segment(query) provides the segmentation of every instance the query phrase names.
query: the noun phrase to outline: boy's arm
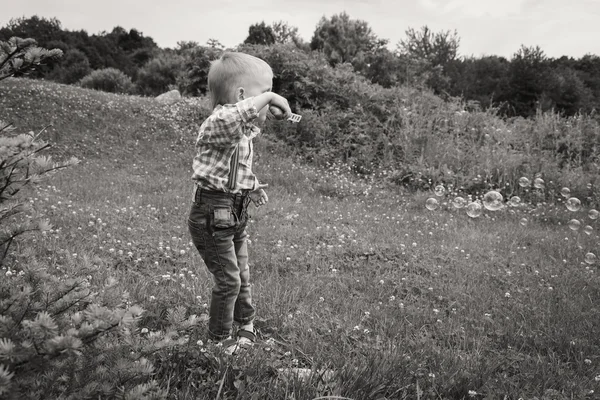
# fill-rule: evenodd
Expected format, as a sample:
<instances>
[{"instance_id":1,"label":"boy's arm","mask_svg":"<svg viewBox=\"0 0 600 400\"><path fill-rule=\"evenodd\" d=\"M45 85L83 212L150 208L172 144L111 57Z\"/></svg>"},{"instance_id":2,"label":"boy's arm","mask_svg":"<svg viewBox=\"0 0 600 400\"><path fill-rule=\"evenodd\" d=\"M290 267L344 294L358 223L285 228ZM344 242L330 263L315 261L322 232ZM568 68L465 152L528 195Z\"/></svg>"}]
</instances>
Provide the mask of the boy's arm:
<instances>
[{"instance_id":1,"label":"boy's arm","mask_svg":"<svg viewBox=\"0 0 600 400\"><path fill-rule=\"evenodd\" d=\"M264 107L268 105L275 106L282 110L286 119L291 116L291 110L288 103L287 99L275 93L271 92L266 92L254 97L254 102L257 110L260 110Z\"/></svg>"},{"instance_id":2,"label":"boy's arm","mask_svg":"<svg viewBox=\"0 0 600 400\"><path fill-rule=\"evenodd\" d=\"M223 106L216 112L211 115L202 125L200 135L199 142L209 144L220 146L233 146L240 142L243 135L243 129L244 124L253 121L258 115L258 111L253 98L248 98L237 103Z\"/></svg>"}]
</instances>

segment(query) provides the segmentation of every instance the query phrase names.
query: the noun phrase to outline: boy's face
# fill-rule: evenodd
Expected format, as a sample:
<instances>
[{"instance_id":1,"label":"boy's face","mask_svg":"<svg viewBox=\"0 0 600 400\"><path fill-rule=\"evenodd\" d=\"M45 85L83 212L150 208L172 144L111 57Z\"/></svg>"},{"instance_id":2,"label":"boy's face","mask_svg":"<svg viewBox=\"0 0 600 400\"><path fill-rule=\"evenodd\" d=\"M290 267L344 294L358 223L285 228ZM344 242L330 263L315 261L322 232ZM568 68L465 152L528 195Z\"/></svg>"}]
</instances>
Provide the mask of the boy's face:
<instances>
[{"instance_id":1,"label":"boy's face","mask_svg":"<svg viewBox=\"0 0 600 400\"><path fill-rule=\"evenodd\" d=\"M257 76L252 77L248 77L244 82L243 89L244 87L244 93L243 97L246 98L257 96L263 93L268 92L272 90L272 75L266 71L265 73ZM259 124L263 124L266 118L268 111L268 105L259 111L259 115L256 121Z\"/></svg>"}]
</instances>

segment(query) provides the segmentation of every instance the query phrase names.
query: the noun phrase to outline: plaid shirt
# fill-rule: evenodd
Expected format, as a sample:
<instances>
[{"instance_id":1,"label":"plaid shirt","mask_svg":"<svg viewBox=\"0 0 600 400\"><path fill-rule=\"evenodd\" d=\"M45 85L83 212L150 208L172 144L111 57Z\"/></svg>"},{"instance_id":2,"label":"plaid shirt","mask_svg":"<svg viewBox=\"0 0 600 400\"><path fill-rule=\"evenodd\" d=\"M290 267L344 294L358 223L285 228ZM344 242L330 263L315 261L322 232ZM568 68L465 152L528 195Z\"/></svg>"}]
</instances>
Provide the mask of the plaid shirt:
<instances>
[{"instance_id":1,"label":"plaid shirt","mask_svg":"<svg viewBox=\"0 0 600 400\"><path fill-rule=\"evenodd\" d=\"M234 104L229 104L215 107L212 113L201 126L196 143L196 155L193 161L193 179L204 189L233 193L237 193L244 189L252 190L258 186L258 181L252 171L253 148L252 139L260 133L260 129L251 123L258 115L258 111L255 106L253 98L249 98ZM233 189L228 189L228 183L230 171L230 162L236 148L239 144L238 170L236 183Z\"/></svg>"}]
</instances>

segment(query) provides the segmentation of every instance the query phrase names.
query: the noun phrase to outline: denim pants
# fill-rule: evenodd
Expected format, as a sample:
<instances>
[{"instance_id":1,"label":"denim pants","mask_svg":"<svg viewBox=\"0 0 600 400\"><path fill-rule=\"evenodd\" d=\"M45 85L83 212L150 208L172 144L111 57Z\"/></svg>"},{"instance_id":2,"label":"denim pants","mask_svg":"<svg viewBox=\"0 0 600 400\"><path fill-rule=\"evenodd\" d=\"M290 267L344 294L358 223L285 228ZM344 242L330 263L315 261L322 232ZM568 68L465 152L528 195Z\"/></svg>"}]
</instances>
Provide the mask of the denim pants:
<instances>
[{"instance_id":1,"label":"denim pants","mask_svg":"<svg viewBox=\"0 0 600 400\"><path fill-rule=\"evenodd\" d=\"M188 220L188 227L191 235L192 241L199 252L214 280L210 305L209 318L209 337L216 340L222 340L231 335L233 323L246 324L254 320L255 310L251 301L251 289L249 281L249 274L246 224L248 219L247 210L250 199L247 193L241 194L229 194L224 192L208 191L196 187L194 191L193 200Z\"/></svg>"}]
</instances>

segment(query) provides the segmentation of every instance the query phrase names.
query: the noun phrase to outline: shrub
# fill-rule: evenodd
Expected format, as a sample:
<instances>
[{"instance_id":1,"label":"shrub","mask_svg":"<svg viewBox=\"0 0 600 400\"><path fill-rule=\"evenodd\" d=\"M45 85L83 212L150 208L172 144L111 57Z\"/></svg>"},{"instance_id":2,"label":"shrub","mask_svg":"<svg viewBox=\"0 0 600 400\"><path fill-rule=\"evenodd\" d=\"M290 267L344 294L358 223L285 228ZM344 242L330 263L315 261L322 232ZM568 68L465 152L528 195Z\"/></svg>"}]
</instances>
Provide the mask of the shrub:
<instances>
[{"instance_id":1,"label":"shrub","mask_svg":"<svg viewBox=\"0 0 600 400\"><path fill-rule=\"evenodd\" d=\"M0 265L2 264L14 240L21 235L27 232L39 229L44 230L49 228L49 224L45 221L38 221L27 215L31 210L30 203L19 197L20 191L39 182L42 176L51 172L77 163L77 159L61 164L53 163L50 158L40 157L39 153L49 146L32 133L16 135L12 134L15 129L12 124L0 121L0 223ZM0 41L0 81L16 74L23 74L41 64L47 59L59 57L63 54L60 50L48 50L35 46L35 41L31 39L12 38L7 42Z\"/></svg>"},{"instance_id":2,"label":"shrub","mask_svg":"<svg viewBox=\"0 0 600 400\"><path fill-rule=\"evenodd\" d=\"M12 243L25 233L37 230L45 231L51 229L49 221L34 219L35 211L23 194L50 173L77 163L75 159L62 163L55 163L49 158L39 154L49 146L32 133L15 135L12 125L0 122L0 257L2 276L0 283L0 397L10 399L62 398L67 399L107 398L128 399L163 399L167 394L152 378L154 369L150 359L186 343L188 339L177 333L198 323L195 315L185 317L185 307L167 310L168 321L165 331L153 332L137 330L137 324L145 310L130 304L128 295L108 281L99 293L92 293L87 280L66 279L47 273L48 267L33 259L25 263L7 262ZM35 41L18 39L0 43L0 80L38 65L47 57L59 54L34 47ZM102 303L113 303L115 307L105 307Z\"/></svg>"},{"instance_id":3,"label":"shrub","mask_svg":"<svg viewBox=\"0 0 600 400\"><path fill-rule=\"evenodd\" d=\"M89 284L86 280L67 279L56 277L31 264L26 270L17 271L9 268L0 284L0 397L10 399L62 398L67 399L114 398L127 399L165 399L166 393L153 378L155 372L151 359L166 357L161 353L174 351L189 340L179 333L198 323L195 314L186 318L184 307L167 310L168 324L165 331L139 330L137 326L144 312L141 307L129 304L128 295L108 282L102 288L105 298L99 297L88 288ZM121 299L115 307L100 306L109 296Z\"/></svg>"},{"instance_id":4,"label":"shrub","mask_svg":"<svg viewBox=\"0 0 600 400\"><path fill-rule=\"evenodd\" d=\"M207 94L207 80L209 68L212 61L218 59L222 53L221 49L210 47L196 46L183 51L183 71L176 81L180 92L185 95L199 96Z\"/></svg>"},{"instance_id":5,"label":"shrub","mask_svg":"<svg viewBox=\"0 0 600 400\"><path fill-rule=\"evenodd\" d=\"M65 54L63 61L55 66L53 70L47 75L48 79L67 84L73 84L79 81L91 72L89 61L86 55L78 49L70 49Z\"/></svg>"},{"instance_id":6,"label":"shrub","mask_svg":"<svg viewBox=\"0 0 600 400\"><path fill-rule=\"evenodd\" d=\"M95 70L80 81L80 85L85 88L99 90L107 92L129 94L133 92L134 88L131 78L121 71L114 68L106 68L99 70Z\"/></svg>"},{"instance_id":7,"label":"shrub","mask_svg":"<svg viewBox=\"0 0 600 400\"><path fill-rule=\"evenodd\" d=\"M182 56L176 54L162 53L149 61L138 71L136 83L136 89L139 94L154 96L161 94L167 91L172 87L176 85L178 77L182 74L184 60Z\"/></svg>"}]
</instances>

